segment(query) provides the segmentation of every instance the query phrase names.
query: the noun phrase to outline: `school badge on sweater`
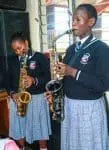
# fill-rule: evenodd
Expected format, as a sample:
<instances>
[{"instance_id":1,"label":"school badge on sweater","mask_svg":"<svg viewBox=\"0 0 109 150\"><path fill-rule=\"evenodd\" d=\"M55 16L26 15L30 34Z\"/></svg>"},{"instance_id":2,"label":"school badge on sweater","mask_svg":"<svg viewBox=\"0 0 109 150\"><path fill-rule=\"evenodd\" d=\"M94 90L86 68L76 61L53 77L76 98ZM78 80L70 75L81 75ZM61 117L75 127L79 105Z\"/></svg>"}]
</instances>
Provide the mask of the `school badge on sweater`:
<instances>
[{"instance_id":1,"label":"school badge on sweater","mask_svg":"<svg viewBox=\"0 0 109 150\"><path fill-rule=\"evenodd\" d=\"M29 69L30 68L32 70L34 70L36 67L36 61L30 61Z\"/></svg>"},{"instance_id":2,"label":"school badge on sweater","mask_svg":"<svg viewBox=\"0 0 109 150\"><path fill-rule=\"evenodd\" d=\"M83 64L87 64L89 60L90 56L90 54L89 53L85 53L82 57L80 61L82 65Z\"/></svg>"}]
</instances>

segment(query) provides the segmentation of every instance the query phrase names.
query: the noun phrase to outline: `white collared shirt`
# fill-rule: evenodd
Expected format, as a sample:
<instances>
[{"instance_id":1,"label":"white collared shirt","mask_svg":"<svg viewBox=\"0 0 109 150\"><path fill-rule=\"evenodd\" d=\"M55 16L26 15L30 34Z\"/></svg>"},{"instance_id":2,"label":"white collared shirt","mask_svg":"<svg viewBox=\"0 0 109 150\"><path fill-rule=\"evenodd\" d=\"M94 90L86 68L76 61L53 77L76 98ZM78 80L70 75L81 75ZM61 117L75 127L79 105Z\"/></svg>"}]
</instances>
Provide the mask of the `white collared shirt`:
<instances>
[{"instance_id":1,"label":"white collared shirt","mask_svg":"<svg viewBox=\"0 0 109 150\"><path fill-rule=\"evenodd\" d=\"M81 45L89 38L90 34L89 35L85 37L82 39L79 38L79 36L76 40L78 43L80 40L81 44ZM97 38L93 37L91 41Z\"/></svg>"},{"instance_id":2,"label":"white collared shirt","mask_svg":"<svg viewBox=\"0 0 109 150\"><path fill-rule=\"evenodd\" d=\"M82 45L87 39L88 39L90 35L87 36L82 39L81 39L78 37L76 41L79 42L80 41Z\"/></svg>"}]
</instances>

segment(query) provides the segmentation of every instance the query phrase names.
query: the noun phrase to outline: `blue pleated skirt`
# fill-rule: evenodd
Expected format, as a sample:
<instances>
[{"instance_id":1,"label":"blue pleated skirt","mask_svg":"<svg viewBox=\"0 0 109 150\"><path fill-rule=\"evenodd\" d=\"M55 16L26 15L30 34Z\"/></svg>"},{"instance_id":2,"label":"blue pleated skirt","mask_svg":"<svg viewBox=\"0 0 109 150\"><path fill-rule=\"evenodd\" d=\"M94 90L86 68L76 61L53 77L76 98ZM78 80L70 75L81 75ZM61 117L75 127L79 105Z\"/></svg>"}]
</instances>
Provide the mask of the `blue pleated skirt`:
<instances>
[{"instance_id":1,"label":"blue pleated skirt","mask_svg":"<svg viewBox=\"0 0 109 150\"><path fill-rule=\"evenodd\" d=\"M107 146L108 142L108 140L107 121L104 98L102 98L95 100L80 100L70 99L66 97L65 98L65 118L63 122L62 121L61 132L61 150L108 150Z\"/></svg>"},{"instance_id":2,"label":"blue pleated skirt","mask_svg":"<svg viewBox=\"0 0 109 150\"><path fill-rule=\"evenodd\" d=\"M23 138L25 138L28 143L33 143L33 141L38 140L44 139L47 140L49 139L49 135L51 134L51 127L50 120L49 109L48 104L46 99L45 99L43 94L39 94L35 95L32 95L32 100L27 106L27 112L25 116L26 117L19 117L16 112L16 105L11 98L9 103L10 105L9 109L10 114L9 132L9 136L17 140Z\"/></svg>"}]
</instances>

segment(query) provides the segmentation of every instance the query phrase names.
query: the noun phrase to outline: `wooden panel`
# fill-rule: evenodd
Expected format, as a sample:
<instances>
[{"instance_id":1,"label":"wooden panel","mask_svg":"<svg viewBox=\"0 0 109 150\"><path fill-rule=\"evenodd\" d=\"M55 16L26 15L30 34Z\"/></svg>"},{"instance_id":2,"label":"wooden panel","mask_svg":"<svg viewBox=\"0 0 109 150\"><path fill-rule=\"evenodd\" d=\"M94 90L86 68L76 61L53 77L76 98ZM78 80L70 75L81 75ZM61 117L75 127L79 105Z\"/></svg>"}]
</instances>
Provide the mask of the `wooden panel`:
<instances>
[{"instance_id":1,"label":"wooden panel","mask_svg":"<svg viewBox=\"0 0 109 150\"><path fill-rule=\"evenodd\" d=\"M0 135L4 135L8 136L9 130L9 114L8 109L7 98L5 101L5 99L2 101L0 101Z\"/></svg>"}]
</instances>

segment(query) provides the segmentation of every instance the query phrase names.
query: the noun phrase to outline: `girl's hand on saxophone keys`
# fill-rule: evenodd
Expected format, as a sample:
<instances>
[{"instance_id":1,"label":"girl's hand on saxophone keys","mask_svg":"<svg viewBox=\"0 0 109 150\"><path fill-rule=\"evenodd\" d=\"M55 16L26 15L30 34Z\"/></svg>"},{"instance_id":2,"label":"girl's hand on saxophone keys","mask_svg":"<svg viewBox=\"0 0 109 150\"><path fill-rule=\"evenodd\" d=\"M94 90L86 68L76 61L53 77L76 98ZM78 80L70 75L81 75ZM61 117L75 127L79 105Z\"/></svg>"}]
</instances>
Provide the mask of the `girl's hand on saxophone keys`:
<instances>
[{"instance_id":1,"label":"girl's hand on saxophone keys","mask_svg":"<svg viewBox=\"0 0 109 150\"><path fill-rule=\"evenodd\" d=\"M69 76L73 76L74 78L77 72L77 69L71 67L61 62L58 62L55 66L55 72L57 75L58 73L60 77Z\"/></svg>"},{"instance_id":2,"label":"girl's hand on saxophone keys","mask_svg":"<svg viewBox=\"0 0 109 150\"><path fill-rule=\"evenodd\" d=\"M34 78L28 75L24 77L24 87L29 88L31 85L36 83L36 82Z\"/></svg>"},{"instance_id":3,"label":"girl's hand on saxophone keys","mask_svg":"<svg viewBox=\"0 0 109 150\"><path fill-rule=\"evenodd\" d=\"M52 92L50 91L48 91L44 93L44 95L50 105L51 103L52 105L53 101Z\"/></svg>"},{"instance_id":4,"label":"girl's hand on saxophone keys","mask_svg":"<svg viewBox=\"0 0 109 150\"><path fill-rule=\"evenodd\" d=\"M61 62L57 62L55 65L55 70L54 68L55 71L54 72L56 76L60 79L64 79L63 78L65 74L65 64Z\"/></svg>"}]
</instances>

